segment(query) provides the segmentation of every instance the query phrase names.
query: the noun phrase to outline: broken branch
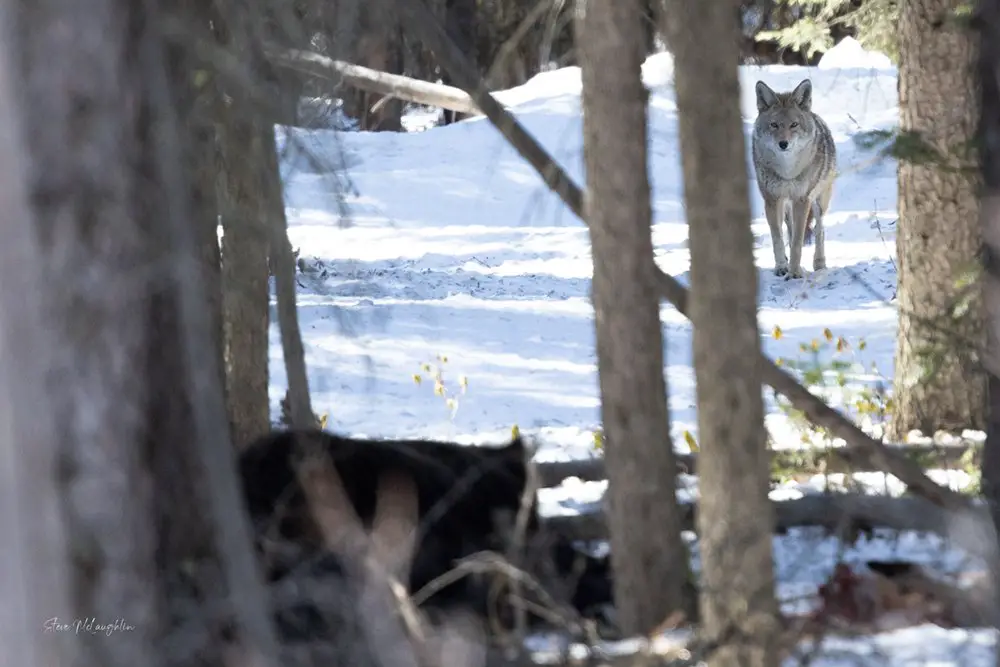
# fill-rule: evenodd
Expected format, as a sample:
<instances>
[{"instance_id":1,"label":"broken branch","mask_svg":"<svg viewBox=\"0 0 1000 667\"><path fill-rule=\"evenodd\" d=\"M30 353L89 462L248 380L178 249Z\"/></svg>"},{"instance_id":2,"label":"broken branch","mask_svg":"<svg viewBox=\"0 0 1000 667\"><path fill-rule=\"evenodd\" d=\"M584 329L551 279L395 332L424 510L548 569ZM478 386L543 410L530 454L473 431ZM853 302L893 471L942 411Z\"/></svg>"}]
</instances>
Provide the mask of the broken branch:
<instances>
[{"instance_id":1,"label":"broken branch","mask_svg":"<svg viewBox=\"0 0 1000 667\"><path fill-rule=\"evenodd\" d=\"M336 82L343 81L354 87L367 92L384 95L414 103L437 107L468 114L480 114L479 109L466 92L458 88L423 81L399 75L386 73L326 57L316 53L302 50L281 50L270 46L265 48L266 57L277 65Z\"/></svg>"}]
</instances>

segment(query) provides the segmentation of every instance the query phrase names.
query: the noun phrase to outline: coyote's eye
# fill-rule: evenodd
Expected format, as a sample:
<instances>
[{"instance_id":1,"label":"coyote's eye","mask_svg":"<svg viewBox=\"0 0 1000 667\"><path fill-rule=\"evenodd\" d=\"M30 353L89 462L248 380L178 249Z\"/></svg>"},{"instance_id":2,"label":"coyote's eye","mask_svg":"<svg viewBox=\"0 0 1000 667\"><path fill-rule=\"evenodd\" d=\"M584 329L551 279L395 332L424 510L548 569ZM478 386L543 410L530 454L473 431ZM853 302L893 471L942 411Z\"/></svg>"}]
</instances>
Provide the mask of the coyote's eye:
<instances>
[{"instance_id":1,"label":"coyote's eye","mask_svg":"<svg viewBox=\"0 0 1000 667\"><path fill-rule=\"evenodd\" d=\"M778 129L779 125L777 122L772 122L771 124L770 122L770 127L773 129Z\"/></svg>"},{"instance_id":2,"label":"coyote's eye","mask_svg":"<svg viewBox=\"0 0 1000 667\"><path fill-rule=\"evenodd\" d=\"M796 122L792 122L790 125L791 128L795 128L798 127L799 124Z\"/></svg>"}]
</instances>

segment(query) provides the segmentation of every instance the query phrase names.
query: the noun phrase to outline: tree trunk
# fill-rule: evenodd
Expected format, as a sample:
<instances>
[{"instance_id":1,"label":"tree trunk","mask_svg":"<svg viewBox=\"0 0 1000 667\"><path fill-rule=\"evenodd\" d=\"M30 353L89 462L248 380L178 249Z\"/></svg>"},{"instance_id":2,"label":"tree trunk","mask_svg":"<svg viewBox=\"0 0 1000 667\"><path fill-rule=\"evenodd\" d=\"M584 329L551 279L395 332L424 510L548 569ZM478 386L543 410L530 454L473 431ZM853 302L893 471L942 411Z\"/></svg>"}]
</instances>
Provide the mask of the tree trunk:
<instances>
[{"instance_id":1,"label":"tree trunk","mask_svg":"<svg viewBox=\"0 0 1000 667\"><path fill-rule=\"evenodd\" d=\"M1000 78L1000 0L980 0L977 14L980 32L979 80L981 84L979 138L983 190L981 204L984 267L983 288L987 336L986 362L989 404L987 424L987 437L983 450L981 472L981 488L989 507L995 536L1000 536ZM993 581L997 581L996 565L995 561ZM1000 651L997 651L997 664L1000 665ZM1000 614L1000 599L996 609Z\"/></svg>"},{"instance_id":2,"label":"tree trunk","mask_svg":"<svg viewBox=\"0 0 1000 667\"><path fill-rule=\"evenodd\" d=\"M175 43L167 55L159 26L199 20L187 12L193 5L168 1L141 6L113 0L84 4L74 2L22 3L5 14L17 18L15 44L19 51L34 214L42 251L44 325L37 337L53 336L46 350L51 368L45 390L51 405L36 402L60 447L60 459L47 470L59 487L69 541L70 602L50 612L63 623L117 624L105 630L75 632L74 665L218 664L221 656L206 623L219 620L217 614L191 617L201 609L218 609L222 598L213 535L240 521L234 501L224 521L204 510L217 508L204 474L229 475L230 500L238 498L230 451L210 467L199 456L219 440L195 418L207 403L220 416L223 402L193 390L220 380L208 324L191 336L194 319L205 321L195 227L204 226L205 210L188 206L196 188L194 124L179 125L194 120L193 61ZM251 549L248 537L237 547L245 555ZM198 372L207 373L210 383L200 382Z\"/></svg>"},{"instance_id":3,"label":"tree trunk","mask_svg":"<svg viewBox=\"0 0 1000 667\"><path fill-rule=\"evenodd\" d=\"M889 437L900 440L913 428L930 435L937 430L984 429L986 406L986 377L978 362L983 347L984 315L979 290L960 287L963 277L972 267L982 239L975 179L970 173L953 168L971 166L967 155L960 150L974 137L978 119L978 95L972 70L976 49L970 34L954 16L955 0L914 0L900 4L900 65L899 70L900 130L917 133L947 158L947 165L937 163L917 164L902 157L899 166L899 218L897 236L899 316L895 369L895 405ZM955 313L964 292L970 292L967 312L957 318Z\"/></svg>"},{"instance_id":4,"label":"tree trunk","mask_svg":"<svg viewBox=\"0 0 1000 667\"><path fill-rule=\"evenodd\" d=\"M234 87L225 91L229 99L221 105L218 130L220 169L219 204L223 228L222 250L223 328L225 351L226 394L232 440L240 448L270 430L270 414L268 390L269 344L269 284L267 216L276 205L268 200L276 189L280 198L280 175L269 171L270 161L263 159L266 132L273 132L273 125L262 110L253 107L253 92ZM246 10L226 3L216 29L220 43L246 67L243 85L254 85L261 80L262 57L251 43Z\"/></svg>"},{"instance_id":5,"label":"tree trunk","mask_svg":"<svg viewBox=\"0 0 1000 667\"><path fill-rule=\"evenodd\" d=\"M675 610L691 611L685 587L689 571L689 558L680 534L680 519L676 498L675 461L670 439L659 303L651 236L651 195L647 172L647 93L641 81L642 48L640 3L636 0L590 3L580 21L580 58L582 65L585 153L588 190L586 217L591 234L594 268L592 292L596 323L597 353L609 489L610 540L614 556L615 594L621 628L626 633L649 632Z\"/></svg>"},{"instance_id":6,"label":"tree trunk","mask_svg":"<svg viewBox=\"0 0 1000 667\"><path fill-rule=\"evenodd\" d=\"M225 350L223 328L223 303L219 222L220 209L217 184L221 167L217 126L217 120L221 118L223 101L217 77L212 76L190 91L192 98L185 109L179 109L178 116L187 121L181 124L189 130L191 141L185 148L185 172L190 174L191 208L193 215L208 311L209 325L213 337L211 344L219 361L217 369L221 386L225 388ZM188 37L202 39L211 44L210 22L214 17L213 4L194 1L200 18L204 18ZM189 73L200 66L205 71L213 71L209 63L193 63L188 60L191 56L189 43L178 45L183 52L175 56L177 60L184 59L183 71Z\"/></svg>"},{"instance_id":7,"label":"tree trunk","mask_svg":"<svg viewBox=\"0 0 1000 667\"><path fill-rule=\"evenodd\" d=\"M403 66L402 33L398 18L392 10L391 0L367 0L360 5L358 17L358 36L355 43L356 51L355 61L362 66L392 74L402 74ZM401 131L402 101L395 99L388 99L368 92L348 90L344 102L345 112L359 121L359 129L366 131ZM379 109L373 111L372 107L377 103L381 103Z\"/></svg>"},{"instance_id":8,"label":"tree trunk","mask_svg":"<svg viewBox=\"0 0 1000 667\"><path fill-rule=\"evenodd\" d=\"M700 610L707 638L722 645L707 661L711 667L768 667L779 663L776 642L779 630L774 589L772 546L773 511L768 495L770 473L764 426L760 337L757 319L757 271L754 260L743 126L740 109L738 3L733 0L695 3L675 0L667 7L666 18L676 63L675 78L684 187L691 256L690 316L692 323L700 449L700 502L697 520L702 568Z\"/></svg>"},{"instance_id":9,"label":"tree trunk","mask_svg":"<svg viewBox=\"0 0 1000 667\"><path fill-rule=\"evenodd\" d=\"M219 129L220 149L224 165L221 175L223 182L220 197L223 227L222 249L223 327L225 346L226 395L233 443L240 447L270 430L270 412L268 391L269 311L268 251L266 223L263 217L261 165L253 159L261 154L262 133L270 129L270 124L244 117L230 105L226 121Z\"/></svg>"},{"instance_id":10,"label":"tree trunk","mask_svg":"<svg viewBox=\"0 0 1000 667\"><path fill-rule=\"evenodd\" d=\"M0 554L0 641L7 664L28 667L69 664L79 654L78 637L65 635L55 640L49 622L53 615L70 608L69 565L66 532L56 471L60 445L52 417L55 413L43 379L51 373L52 329L45 318L52 313L44 307L46 278L32 214L24 165L28 162L22 137L21 110L15 108L21 94L20 78L8 49L14 39L9 22L0 27L0 170L5 175L0 184L0 208L6 215L0 253L0 411L0 533L6 542ZM6 2L0 10L9 15L18 10L15 2Z\"/></svg>"},{"instance_id":11,"label":"tree trunk","mask_svg":"<svg viewBox=\"0 0 1000 667\"><path fill-rule=\"evenodd\" d=\"M479 64L476 40L476 25L478 10L476 0L451 0L447 5L445 26L449 36L470 62ZM442 125L448 125L467 118L472 114L454 112L446 108L443 110ZM442 72L442 83L450 86L451 78L447 72Z\"/></svg>"},{"instance_id":12,"label":"tree trunk","mask_svg":"<svg viewBox=\"0 0 1000 667\"><path fill-rule=\"evenodd\" d=\"M133 628L125 633L79 633L74 665L117 666L162 664L154 643L164 630L163 601L156 574L155 482L150 459L153 445L173 449L178 443L153 430L149 410L154 394L147 361L162 353L150 328L151 298L167 281L173 260L152 242L162 218L146 199L162 202L156 173L149 173L146 151L153 133L144 59L144 18L135 4L119 0L34 2L27 0L4 14L16 22L16 40L23 72L24 134L31 154L30 180L37 230L43 247L48 323L54 340L49 352L54 369L47 388L52 406L40 417L53 421L62 457L56 470L70 542L71 604L51 614L65 620L94 618L100 624L122 619ZM169 386L173 377L154 379Z\"/></svg>"}]
</instances>

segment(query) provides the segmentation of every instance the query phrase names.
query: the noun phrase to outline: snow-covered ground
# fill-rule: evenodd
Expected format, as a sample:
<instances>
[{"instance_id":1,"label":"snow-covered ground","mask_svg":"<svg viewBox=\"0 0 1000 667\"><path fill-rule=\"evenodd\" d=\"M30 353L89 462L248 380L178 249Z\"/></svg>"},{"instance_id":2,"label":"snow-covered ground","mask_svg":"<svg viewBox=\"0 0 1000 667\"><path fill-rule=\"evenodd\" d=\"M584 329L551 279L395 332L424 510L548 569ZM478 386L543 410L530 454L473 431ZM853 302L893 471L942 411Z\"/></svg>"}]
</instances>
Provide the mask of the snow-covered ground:
<instances>
[{"instance_id":1,"label":"snow-covered ground","mask_svg":"<svg viewBox=\"0 0 1000 667\"><path fill-rule=\"evenodd\" d=\"M301 131L284 159L290 240L300 252L299 309L315 410L328 413L331 429L356 435L445 437L466 442L498 442L509 437L513 424L542 442L539 461L592 456L599 411L590 287L591 261L587 230L483 118L405 134ZM896 165L862 150L852 138L861 131L894 127L898 117L896 71L883 55L866 53L852 40L844 40L817 67L742 67L742 105L748 137L756 112L753 85L758 78L777 90L789 90L806 76L814 81L814 108L831 126L837 145L841 173L827 220L827 269L795 282L777 278L761 199L752 185L762 340L771 357L809 361L801 346L821 342L820 358L830 359L833 351L824 338L825 328L851 345L837 357L858 363L843 394L831 398L849 404L858 391L891 377L896 326L895 289ZM649 164L654 208L653 237L657 261L666 272L687 283L689 266L671 60L667 53L648 59L642 73L651 92ZM969 568L962 556L935 538L915 535L882 536L845 550L833 540L802 530L774 539L779 592L786 603L815 592L838 558L853 562L892 557L932 564L941 572ZM579 68L567 68L538 75L525 85L496 95L579 183L583 183ZM993 634L924 627L880 636L866 643L830 645L834 653L823 665L985 665L992 657ZM662 314L672 424L677 450L686 451L685 430L697 437L690 325L668 305ZM571 481L542 495L544 512L572 512L599 500L605 484ZM776 447L801 447L801 434L784 416L768 390L768 427ZM272 327L271 398L275 419L286 384L277 329ZM807 492L823 485L817 480L775 490L775 498ZM438 396L426 364L442 365L447 396ZM339 166L347 167L348 193L338 199ZM427 126L426 112L406 119L412 131ZM683 494L696 490L694 480L685 480ZM811 246L802 264L811 267Z\"/></svg>"}]
</instances>

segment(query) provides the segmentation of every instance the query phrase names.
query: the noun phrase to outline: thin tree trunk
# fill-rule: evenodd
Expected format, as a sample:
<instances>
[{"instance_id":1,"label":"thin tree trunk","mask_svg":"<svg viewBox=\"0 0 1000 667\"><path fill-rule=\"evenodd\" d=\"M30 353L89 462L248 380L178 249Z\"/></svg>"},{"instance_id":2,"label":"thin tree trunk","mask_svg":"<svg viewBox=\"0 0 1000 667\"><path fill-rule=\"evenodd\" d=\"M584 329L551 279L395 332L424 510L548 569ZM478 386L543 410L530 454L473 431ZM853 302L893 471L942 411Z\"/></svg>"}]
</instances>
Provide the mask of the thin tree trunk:
<instances>
[{"instance_id":1,"label":"thin tree trunk","mask_svg":"<svg viewBox=\"0 0 1000 667\"><path fill-rule=\"evenodd\" d=\"M779 630L774 587L772 548L773 510L768 496L770 473L764 425L760 337L757 319L757 271L754 260L744 134L740 109L738 0L694 3L674 0L666 7L666 19L676 64L675 80L691 263L690 317L692 322L700 449L700 501L697 520L702 568L700 607L706 637L721 644L708 660L710 667L770 667L779 663L776 642Z\"/></svg>"},{"instance_id":2,"label":"thin tree trunk","mask_svg":"<svg viewBox=\"0 0 1000 667\"><path fill-rule=\"evenodd\" d=\"M688 555L680 534L680 518L676 498L675 462L670 440L658 291L652 250L650 189L647 172L647 92L641 82L642 30L639 0L589 2L582 20L578 41L582 66L585 154L588 190L585 213L592 239L594 268L592 295L595 311L598 365L609 484L609 518L619 624L625 633L649 632L673 611L688 608L685 591L689 568Z\"/></svg>"},{"instance_id":3,"label":"thin tree trunk","mask_svg":"<svg viewBox=\"0 0 1000 667\"><path fill-rule=\"evenodd\" d=\"M270 430L270 414L268 390L269 300L267 230L260 201L261 191L260 164L254 160L261 152L262 134L271 126L240 116L245 112L231 107L219 132L221 152L224 162L221 207L223 227L222 257L223 311L226 369L226 390L231 431L234 442L239 448Z\"/></svg>"},{"instance_id":4,"label":"thin tree trunk","mask_svg":"<svg viewBox=\"0 0 1000 667\"><path fill-rule=\"evenodd\" d=\"M964 148L975 135L979 114L974 69L977 48L971 34L954 15L955 0L911 0L900 4L900 65L899 70L900 130L915 133L946 157L947 164L932 163L919 164L902 157L899 166L899 216L897 244L899 315L895 367L895 406L889 437L901 441L910 430L919 429L928 435L941 428L953 432L985 428L986 378L977 358L983 348L984 316L979 290L973 290L965 313L956 317L963 290L962 277L972 268L982 240L975 174L955 168L972 166Z\"/></svg>"},{"instance_id":5,"label":"thin tree trunk","mask_svg":"<svg viewBox=\"0 0 1000 667\"><path fill-rule=\"evenodd\" d=\"M232 438L238 448L271 430L268 390L269 308L268 228L266 217L271 209L264 198L272 195L272 179L279 179L279 175L266 173L266 161L262 159L264 132L273 132L273 124L252 107L250 91L226 90L229 98L222 108L219 131L221 165L219 199L223 226L222 257L223 312L226 367L226 391ZM245 63L251 84L261 81L251 40L247 10L225 2L216 30L224 47Z\"/></svg>"},{"instance_id":6,"label":"thin tree trunk","mask_svg":"<svg viewBox=\"0 0 1000 667\"><path fill-rule=\"evenodd\" d=\"M318 424L311 407L304 350L298 319L296 300L295 260L287 232L287 221L284 207L281 206L270 215L271 241L277 300L277 312L288 387L288 400L291 425L296 428L316 428ZM276 163L272 168L277 169L277 156L274 138L269 143L265 141L266 158Z\"/></svg>"}]
</instances>

